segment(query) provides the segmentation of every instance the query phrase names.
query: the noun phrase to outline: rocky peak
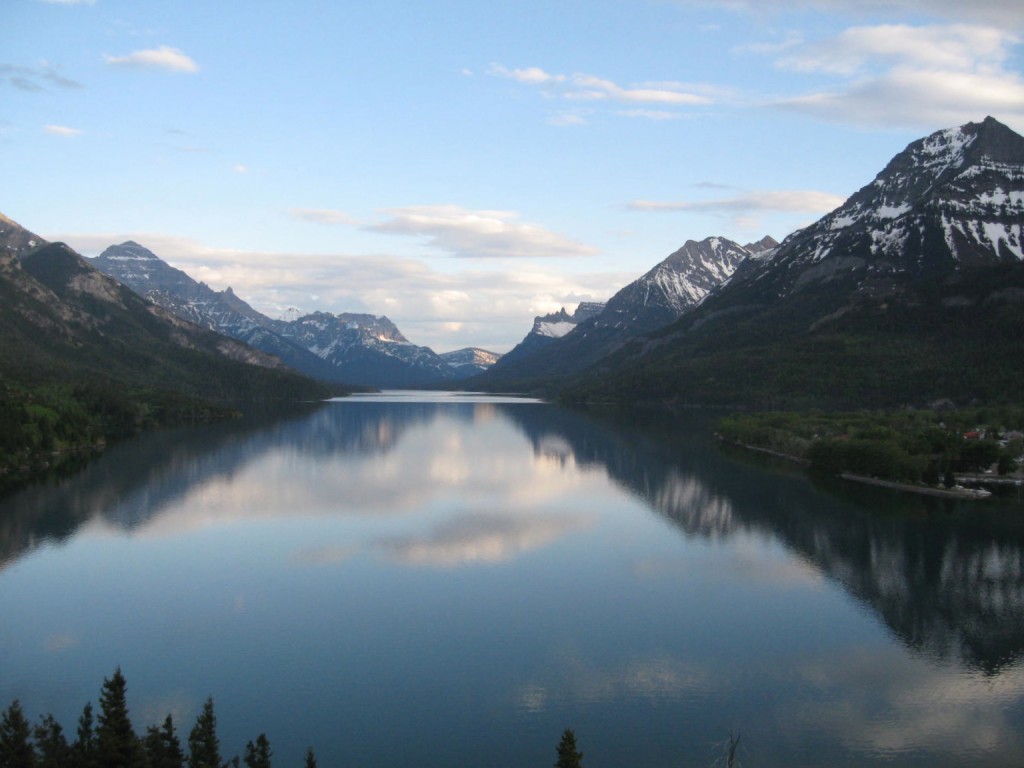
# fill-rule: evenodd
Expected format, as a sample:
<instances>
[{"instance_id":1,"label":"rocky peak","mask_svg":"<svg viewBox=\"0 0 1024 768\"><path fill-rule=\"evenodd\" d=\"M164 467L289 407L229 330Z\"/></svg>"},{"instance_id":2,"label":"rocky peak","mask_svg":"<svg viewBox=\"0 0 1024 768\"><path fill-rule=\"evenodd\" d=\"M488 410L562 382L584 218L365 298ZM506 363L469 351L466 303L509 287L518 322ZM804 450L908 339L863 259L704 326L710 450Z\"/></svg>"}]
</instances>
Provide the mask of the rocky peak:
<instances>
[{"instance_id":1,"label":"rocky peak","mask_svg":"<svg viewBox=\"0 0 1024 768\"><path fill-rule=\"evenodd\" d=\"M780 245L773 258L742 274L744 281L759 280L761 298L778 297L823 281L879 275L944 273L971 266L1024 260L1024 138L991 117L981 122L942 130L911 143L891 160L872 182L853 194L844 204L812 225L791 235Z\"/></svg>"}]
</instances>

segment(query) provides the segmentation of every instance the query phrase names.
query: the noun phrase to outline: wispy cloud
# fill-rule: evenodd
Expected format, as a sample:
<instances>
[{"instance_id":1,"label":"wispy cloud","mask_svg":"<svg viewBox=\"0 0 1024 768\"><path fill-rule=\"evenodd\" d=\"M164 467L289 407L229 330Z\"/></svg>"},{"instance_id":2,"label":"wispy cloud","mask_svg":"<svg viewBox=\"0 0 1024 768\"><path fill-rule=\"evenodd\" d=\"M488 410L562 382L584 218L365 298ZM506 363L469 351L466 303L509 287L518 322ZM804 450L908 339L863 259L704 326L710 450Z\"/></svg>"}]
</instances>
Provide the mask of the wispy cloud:
<instances>
[{"instance_id":1,"label":"wispy cloud","mask_svg":"<svg viewBox=\"0 0 1024 768\"><path fill-rule=\"evenodd\" d=\"M137 51L121 56L104 55L104 59L107 64L112 66L130 68L155 69L193 74L199 72L200 67L194 60L179 49L167 46L161 46L154 49L146 49Z\"/></svg>"},{"instance_id":2,"label":"wispy cloud","mask_svg":"<svg viewBox=\"0 0 1024 768\"><path fill-rule=\"evenodd\" d=\"M463 258L539 258L593 255L598 252L595 248L576 242L536 224L521 222L515 212L488 210L470 210L454 205L422 205L389 210L390 219L369 228L375 231L426 238L429 244Z\"/></svg>"},{"instance_id":3,"label":"wispy cloud","mask_svg":"<svg viewBox=\"0 0 1024 768\"><path fill-rule=\"evenodd\" d=\"M632 109L628 110L617 110L616 114L623 116L657 121L678 119L682 116L678 113L662 110L640 109Z\"/></svg>"},{"instance_id":4,"label":"wispy cloud","mask_svg":"<svg viewBox=\"0 0 1024 768\"><path fill-rule=\"evenodd\" d=\"M321 224L338 225L336 224L355 225L359 222L354 217L344 211L333 209L317 209L302 208L298 209L291 209L290 214L295 218L304 221Z\"/></svg>"},{"instance_id":5,"label":"wispy cloud","mask_svg":"<svg viewBox=\"0 0 1024 768\"><path fill-rule=\"evenodd\" d=\"M788 13L806 11L843 14L851 16L864 16L874 14L903 14L912 13L934 18L983 23L995 23L1003 26L1018 27L1024 26L1024 6L1017 0L987 0L983 2L964 2L960 0L673 0L679 5L726 8L731 10L764 13Z\"/></svg>"},{"instance_id":6,"label":"wispy cloud","mask_svg":"<svg viewBox=\"0 0 1024 768\"><path fill-rule=\"evenodd\" d=\"M552 125L565 127L568 126L576 126L589 124L586 115L578 111L564 111L555 114L548 118L547 122Z\"/></svg>"},{"instance_id":7,"label":"wispy cloud","mask_svg":"<svg viewBox=\"0 0 1024 768\"><path fill-rule=\"evenodd\" d=\"M789 71L836 78L834 86L771 101L770 106L838 122L909 127L930 127L967 122L992 114L1011 122L1024 122L1024 78L1007 67L1022 39L1005 28L960 24L917 26L892 24L850 28L833 37L812 41L793 41L776 49L747 50L772 56L776 67Z\"/></svg>"},{"instance_id":8,"label":"wispy cloud","mask_svg":"<svg viewBox=\"0 0 1024 768\"><path fill-rule=\"evenodd\" d=\"M750 192L727 198L712 200L686 201L660 201L638 200L630 202L627 207L632 210L641 211L685 211L719 213L735 216L761 212L791 212L815 214L823 214L831 211L845 202L845 198L826 192L810 190L796 190L792 191L770 191Z\"/></svg>"},{"instance_id":9,"label":"wispy cloud","mask_svg":"<svg viewBox=\"0 0 1024 768\"><path fill-rule=\"evenodd\" d=\"M79 89L83 88L82 84L60 74L58 70L45 61L38 66L32 67L8 64L0 64L0 82L6 81L15 88L28 92L47 92L51 86L66 90Z\"/></svg>"},{"instance_id":10,"label":"wispy cloud","mask_svg":"<svg viewBox=\"0 0 1024 768\"><path fill-rule=\"evenodd\" d=\"M713 104L720 96L723 91L713 86L666 81L636 83L624 86L608 79L585 73L562 74L550 73L539 67L511 68L495 63L488 68L487 72L490 76L508 79L527 85L539 88L547 97L575 101L658 105L662 107L692 107ZM650 117L651 113L625 111L626 116ZM563 121L554 124L580 124L582 119L570 123Z\"/></svg>"},{"instance_id":11,"label":"wispy cloud","mask_svg":"<svg viewBox=\"0 0 1024 768\"><path fill-rule=\"evenodd\" d=\"M47 134L63 137L75 137L80 135L84 132L82 130L70 127L50 124L51 125L45 125L43 129Z\"/></svg>"}]
</instances>

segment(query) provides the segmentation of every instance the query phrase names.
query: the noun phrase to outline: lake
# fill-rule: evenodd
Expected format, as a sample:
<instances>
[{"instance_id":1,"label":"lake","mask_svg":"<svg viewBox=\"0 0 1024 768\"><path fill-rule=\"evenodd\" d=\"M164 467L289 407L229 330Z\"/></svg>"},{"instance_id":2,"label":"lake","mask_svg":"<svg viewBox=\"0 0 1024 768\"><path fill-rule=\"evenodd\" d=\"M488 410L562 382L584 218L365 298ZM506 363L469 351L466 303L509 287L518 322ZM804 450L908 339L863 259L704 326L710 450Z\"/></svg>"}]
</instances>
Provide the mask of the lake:
<instances>
[{"instance_id":1,"label":"lake","mask_svg":"<svg viewBox=\"0 0 1024 768\"><path fill-rule=\"evenodd\" d=\"M1024 508L1014 497L957 503L830 481L715 443L705 415L579 412L529 400L446 393L388 393L338 400L293 415L151 434L117 445L69 479L30 488L0 500L0 706L18 697L30 719L52 712L72 735L78 716L118 665L125 672L131 716L139 731L172 713L184 741L206 697L213 696L225 758L265 731L279 766L299 766L309 745L322 766L551 766L563 728L572 727L587 768L721 765L729 735L740 735L739 764L747 766L1018 766L1024 763Z\"/></svg>"}]
</instances>

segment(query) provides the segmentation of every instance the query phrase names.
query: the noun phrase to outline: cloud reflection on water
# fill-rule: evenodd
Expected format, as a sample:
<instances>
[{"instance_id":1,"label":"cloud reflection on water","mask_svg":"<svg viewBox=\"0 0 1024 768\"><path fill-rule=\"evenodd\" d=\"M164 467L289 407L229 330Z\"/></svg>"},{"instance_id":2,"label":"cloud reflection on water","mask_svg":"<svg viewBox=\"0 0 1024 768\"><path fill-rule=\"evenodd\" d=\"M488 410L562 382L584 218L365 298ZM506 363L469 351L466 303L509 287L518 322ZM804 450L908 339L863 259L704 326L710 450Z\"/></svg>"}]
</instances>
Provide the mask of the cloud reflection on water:
<instances>
[{"instance_id":1,"label":"cloud reflection on water","mask_svg":"<svg viewBox=\"0 0 1024 768\"><path fill-rule=\"evenodd\" d=\"M463 514L441 523L423 535L403 535L379 540L376 546L396 560L407 565L448 568L475 563L495 564L508 561L526 552L546 546L567 535L581 531L596 523L595 516L578 515L540 514L524 516L485 512Z\"/></svg>"},{"instance_id":2,"label":"cloud reflection on water","mask_svg":"<svg viewBox=\"0 0 1024 768\"><path fill-rule=\"evenodd\" d=\"M808 690L805 699L789 713L794 730L811 729L834 734L852 749L894 758L927 743L932 750L955 752L986 752L1004 755L1007 761L1018 760L1024 745L1015 733L1013 704L1024 696L1024 669L1020 665L996 675L970 674L949 665L935 665L919 660L911 664L890 650L853 650L844 656L831 655L804 660L795 671Z\"/></svg>"}]
</instances>

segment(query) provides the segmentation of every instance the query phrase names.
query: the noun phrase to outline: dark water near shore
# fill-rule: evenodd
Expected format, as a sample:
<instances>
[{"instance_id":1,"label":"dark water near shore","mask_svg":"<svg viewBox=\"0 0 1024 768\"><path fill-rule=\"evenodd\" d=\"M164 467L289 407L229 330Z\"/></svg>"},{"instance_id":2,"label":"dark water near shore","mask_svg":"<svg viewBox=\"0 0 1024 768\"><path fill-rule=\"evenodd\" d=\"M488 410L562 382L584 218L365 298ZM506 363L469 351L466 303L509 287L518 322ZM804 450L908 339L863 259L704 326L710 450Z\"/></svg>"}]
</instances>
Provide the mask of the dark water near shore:
<instances>
[{"instance_id":1,"label":"dark water near shore","mask_svg":"<svg viewBox=\"0 0 1024 768\"><path fill-rule=\"evenodd\" d=\"M207 695L215 698L223 750L230 757L263 730L274 748L276 766L298 765L311 744L322 766L547 766L564 727L574 728L588 768L709 766L719 759L729 733L741 733L740 760L746 766L1018 766L1024 764L1024 508L1014 501L951 502L811 479L793 468L718 448L702 417L572 412L547 404L474 397L404 394L350 399L277 422L230 424L149 435L116 447L65 482L32 488L0 500L0 706L18 697L31 718L50 711L73 733L77 716L118 664L128 678L130 712L139 730L171 712L185 736Z\"/></svg>"}]
</instances>

